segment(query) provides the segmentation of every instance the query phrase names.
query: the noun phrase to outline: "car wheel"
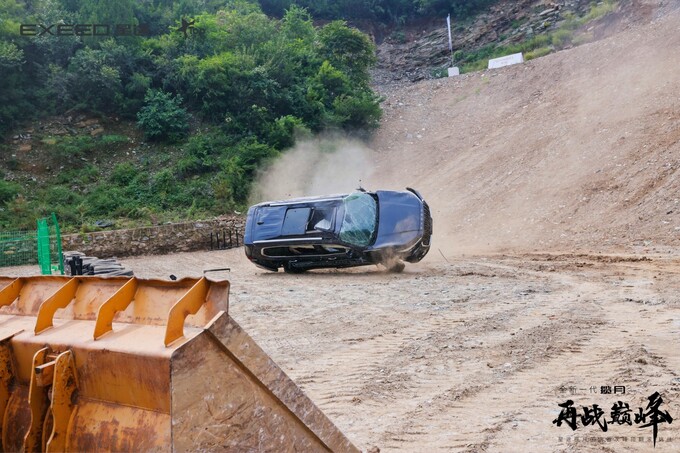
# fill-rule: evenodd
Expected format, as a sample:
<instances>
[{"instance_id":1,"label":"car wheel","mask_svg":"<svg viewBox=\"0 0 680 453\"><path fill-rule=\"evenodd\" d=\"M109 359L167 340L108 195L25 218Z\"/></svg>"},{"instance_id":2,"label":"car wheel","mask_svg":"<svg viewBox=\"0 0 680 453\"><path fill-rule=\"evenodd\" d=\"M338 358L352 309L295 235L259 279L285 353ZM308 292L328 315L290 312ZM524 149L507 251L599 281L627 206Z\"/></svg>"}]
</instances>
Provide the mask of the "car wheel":
<instances>
[{"instance_id":1,"label":"car wheel","mask_svg":"<svg viewBox=\"0 0 680 453\"><path fill-rule=\"evenodd\" d=\"M285 263L283 266L284 272L291 274L299 274L303 273L307 270L303 268L297 268L293 266L289 263Z\"/></svg>"}]
</instances>

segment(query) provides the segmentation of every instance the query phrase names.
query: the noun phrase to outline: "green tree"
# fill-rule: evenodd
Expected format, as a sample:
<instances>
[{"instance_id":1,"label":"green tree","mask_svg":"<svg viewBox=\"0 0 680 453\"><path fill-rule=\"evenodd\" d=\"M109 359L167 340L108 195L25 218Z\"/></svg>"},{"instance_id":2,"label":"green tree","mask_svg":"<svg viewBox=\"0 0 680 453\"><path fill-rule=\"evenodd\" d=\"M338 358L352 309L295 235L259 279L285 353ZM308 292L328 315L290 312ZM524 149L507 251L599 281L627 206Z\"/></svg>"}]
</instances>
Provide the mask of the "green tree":
<instances>
[{"instance_id":1,"label":"green tree","mask_svg":"<svg viewBox=\"0 0 680 453\"><path fill-rule=\"evenodd\" d=\"M172 142L183 138L188 133L188 114L186 110L181 107L182 101L181 96L177 96L158 90L149 90L144 99L144 105L137 115L138 121L138 126L143 130L146 137L151 140L163 140Z\"/></svg>"},{"instance_id":2,"label":"green tree","mask_svg":"<svg viewBox=\"0 0 680 453\"><path fill-rule=\"evenodd\" d=\"M368 130L377 128L382 115L382 111L379 106L380 99L371 92L366 91L348 95L344 95L336 98L333 103L333 121L343 128L350 131L359 130Z\"/></svg>"},{"instance_id":3,"label":"green tree","mask_svg":"<svg viewBox=\"0 0 680 453\"><path fill-rule=\"evenodd\" d=\"M322 27L318 34L320 43L319 53L322 59L329 61L333 66L348 74L353 83L367 84L370 78L368 70L376 61L375 46L365 34L356 29L348 27L344 21L334 21Z\"/></svg>"},{"instance_id":4,"label":"green tree","mask_svg":"<svg viewBox=\"0 0 680 453\"><path fill-rule=\"evenodd\" d=\"M89 48L85 48L78 51L71 60L68 69L70 76L68 80L68 86L69 97L82 108L98 111L109 112L115 109L116 94L120 92L122 88L121 75L119 69L115 66L105 51Z\"/></svg>"}]
</instances>

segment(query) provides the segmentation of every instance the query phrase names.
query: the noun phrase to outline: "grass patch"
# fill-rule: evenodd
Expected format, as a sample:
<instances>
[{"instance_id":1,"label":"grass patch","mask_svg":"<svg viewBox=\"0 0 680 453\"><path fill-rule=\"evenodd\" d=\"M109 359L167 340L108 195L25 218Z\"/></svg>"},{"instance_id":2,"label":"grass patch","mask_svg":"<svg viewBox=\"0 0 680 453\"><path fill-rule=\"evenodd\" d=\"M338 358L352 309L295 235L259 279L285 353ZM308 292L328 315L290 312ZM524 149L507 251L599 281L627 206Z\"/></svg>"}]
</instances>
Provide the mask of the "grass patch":
<instances>
[{"instance_id":1,"label":"grass patch","mask_svg":"<svg viewBox=\"0 0 680 453\"><path fill-rule=\"evenodd\" d=\"M101 138L101 143L105 145L111 145L127 143L129 142L129 140L127 136L112 134L110 135L102 135Z\"/></svg>"},{"instance_id":2,"label":"grass patch","mask_svg":"<svg viewBox=\"0 0 680 453\"><path fill-rule=\"evenodd\" d=\"M524 56L526 61L530 60L544 56L549 54L554 50L550 47L543 47L527 52Z\"/></svg>"}]
</instances>

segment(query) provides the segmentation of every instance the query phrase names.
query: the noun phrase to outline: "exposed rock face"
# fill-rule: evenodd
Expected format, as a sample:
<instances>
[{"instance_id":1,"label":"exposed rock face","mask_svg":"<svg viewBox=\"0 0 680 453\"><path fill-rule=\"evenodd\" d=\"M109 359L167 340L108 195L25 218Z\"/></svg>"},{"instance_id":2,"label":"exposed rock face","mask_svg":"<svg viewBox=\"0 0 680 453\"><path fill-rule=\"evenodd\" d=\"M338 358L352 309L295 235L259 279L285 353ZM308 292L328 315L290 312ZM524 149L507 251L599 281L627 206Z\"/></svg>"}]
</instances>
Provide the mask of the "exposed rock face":
<instances>
[{"instance_id":1,"label":"exposed rock face","mask_svg":"<svg viewBox=\"0 0 680 453\"><path fill-rule=\"evenodd\" d=\"M505 45L521 42L536 35L556 30L568 15L583 16L588 12L592 4L589 0L578 0L554 2L529 0L502 1L471 21L459 23L452 16L452 41L453 51L473 51L489 44ZM403 31L395 32L383 41L378 43L378 63L373 73L375 85L383 85L398 82L412 82L436 77L435 71L449 66L452 56L448 46L448 36L445 19L426 24L407 27ZM612 22L633 23L651 18L654 12L665 6L663 1L625 0L619 2L617 10L609 20L600 25L599 29L606 28ZM605 34L602 30L596 39Z\"/></svg>"}]
</instances>

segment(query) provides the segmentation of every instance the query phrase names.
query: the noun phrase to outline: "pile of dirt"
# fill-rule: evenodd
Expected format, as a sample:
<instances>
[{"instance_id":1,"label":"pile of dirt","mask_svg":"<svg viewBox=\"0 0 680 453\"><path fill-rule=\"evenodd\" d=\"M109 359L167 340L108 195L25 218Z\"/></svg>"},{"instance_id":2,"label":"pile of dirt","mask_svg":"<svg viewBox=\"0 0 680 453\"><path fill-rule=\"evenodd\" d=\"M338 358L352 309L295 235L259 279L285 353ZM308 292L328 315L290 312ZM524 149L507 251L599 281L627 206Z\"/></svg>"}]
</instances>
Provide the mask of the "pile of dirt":
<instances>
[{"instance_id":1,"label":"pile of dirt","mask_svg":"<svg viewBox=\"0 0 680 453\"><path fill-rule=\"evenodd\" d=\"M677 2L665 3L667 13L647 24L631 26L611 37L514 66L383 90L385 118L371 145L376 150L375 168L370 187L418 187L431 204L435 221L435 247L447 252L511 249L527 250L540 249L658 251L680 244L680 181L677 177L680 166L680 76L676 68L680 55L680 15Z\"/></svg>"}]
</instances>

